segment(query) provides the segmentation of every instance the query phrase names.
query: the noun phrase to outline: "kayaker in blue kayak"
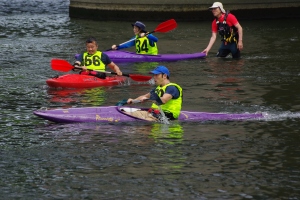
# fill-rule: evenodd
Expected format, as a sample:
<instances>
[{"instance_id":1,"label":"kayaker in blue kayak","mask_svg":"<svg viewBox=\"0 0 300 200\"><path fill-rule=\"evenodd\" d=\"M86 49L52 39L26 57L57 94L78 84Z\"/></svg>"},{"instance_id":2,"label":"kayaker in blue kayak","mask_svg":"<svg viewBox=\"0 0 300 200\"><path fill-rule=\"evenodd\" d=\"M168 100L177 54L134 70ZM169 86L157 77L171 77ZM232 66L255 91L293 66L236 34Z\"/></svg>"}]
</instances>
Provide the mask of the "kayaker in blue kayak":
<instances>
[{"instance_id":1,"label":"kayaker in blue kayak","mask_svg":"<svg viewBox=\"0 0 300 200\"><path fill-rule=\"evenodd\" d=\"M140 96L135 99L128 98L127 103L130 104L134 102L132 101L138 101L142 102L148 100L155 100L155 102L153 103L149 112L156 114L158 114L157 110L158 110L160 106L165 115L168 119L173 120L178 118L181 110L182 102L182 89L179 85L175 83L171 83L169 79L170 75L170 73L167 67L163 66L159 66L150 72L153 76L155 83L157 87L153 89L148 93Z\"/></svg>"},{"instance_id":2,"label":"kayaker in blue kayak","mask_svg":"<svg viewBox=\"0 0 300 200\"><path fill-rule=\"evenodd\" d=\"M146 26L142 22L138 21L136 21L133 25L132 23L133 31L135 35L132 39L127 42L123 43L119 45L115 45L115 44L110 47L114 50L117 50L127 48L134 46L136 47L136 53L139 54L144 54L157 55L158 53L158 48L157 46L158 38L151 34L147 34L147 31L145 30Z\"/></svg>"},{"instance_id":3,"label":"kayaker in blue kayak","mask_svg":"<svg viewBox=\"0 0 300 200\"><path fill-rule=\"evenodd\" d=\"M222 3L218 2L215 2L209 9L211 10L213 15L215 18L212 23L212 35L209 42L208 46L201 52L208 54L214 43L216 41L217 33L219 33L222 39L221 38L222 43L218 51L217 56L218 57L225 57L230 53L231 53L233 58L240 58L240 52L243 48L243 30L236 17L228 11L226 12L224 8L223 7Z\"/></svg>"},{"instance_id":4,"label":"kayaker in blue kayak","mask_svg":"<svg viewBox=\"0 0 300 200\"><path fill-rule=\"evenodd\" d=\"M121 77L122 73L117 65L113 62L111 60L106 54L100 51L98 51L98 44L95 38L91 37L86 40L86 47L87 51L77 56L74 64L75 70L81 70L80 74L89 75L95 76L99 78L104 79L106 78L106 73L97 72L99 71L97 70L104 71L105 71L106 66L108 66Z\"/></svg>"}]
</instances>

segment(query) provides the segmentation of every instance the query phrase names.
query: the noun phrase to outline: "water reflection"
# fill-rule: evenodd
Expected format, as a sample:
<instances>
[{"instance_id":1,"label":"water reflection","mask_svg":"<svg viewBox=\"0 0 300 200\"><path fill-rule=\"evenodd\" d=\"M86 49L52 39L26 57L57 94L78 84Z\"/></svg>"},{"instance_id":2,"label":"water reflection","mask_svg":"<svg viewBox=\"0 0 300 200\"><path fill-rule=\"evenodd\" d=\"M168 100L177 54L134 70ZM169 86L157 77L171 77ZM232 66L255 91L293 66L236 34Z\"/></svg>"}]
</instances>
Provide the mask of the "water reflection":
<instances>
[{"instance_id":1,"label":"water reflection","mask_svg":"<svg viewBox=\"0 0 300 200\"><path fill-rule=\"evenodd\" d=\"M147 174L168 174L179 173L181 168L185 165L186 156L181 147L183 141L184 131L182 126L178 123L173 123L169 125L154 123L156 124L143 123L145 124L138 123L119 125L102 124L100 125L92 123L88 124L65 124L61 125L57 124L51 124L46 127L40 127L44 133L39 139L52 137L53 141L67 143L72 142L72 144L88 144L88 146L99 146L98 151L102 148L109 149L113 155L107 158L106 163L112 163L115 156L119 157L121 156L127 159L129 161L122 164L123 168L122 170L130 170L132 162L136 163L134 168L144 171L140 175L144 176ZM141 147L145 151L140 151L136 149ZM128 141L128 143L123 143L124 139ZM115 149L115 144L118 147ZM127 148L129 144L131 147ZM112 149L109 147L114 146ZM133 148L135 145L137 148Z\"/></svg>"},{"instance_id":2,"label":"water reflection","mask_svg":"<svg viewBox=\"0 0 300 200\"><path fill-rule=\"evenodd\" d=\"M207 74L212 78L209 79L211 85L214 86L214 90L208 92L209 98L214 100L219 99L227 100L233 102L238 102L242 100L241 97L245 97L245 93L244 89L245 87L241 84L245 84L245 80L242 75L243 75L243 68L245 61L241 59L239 60L235 60L223 58L216 58L212 59L207 59L208 66L206 69Z\"/></svg>"},{"instance_id":3,"label":"water reflection","mask_svg":"<svg viewBox=\"0 0 300 200\"><path fill-rule=\"evenodd\" d=\"M154 139L155 142L170 144L182 143L183 135L184 131L181 125L177 122L170 122L172 123L168 125L166 124L161 124L157 123L153 124L151 129L149 137Z\"/></svg>"},{"instance_id":4,"label":"water reflection","mask_svg":"<svg viewBox=\"0 0 300 200\"><path fill-rule=\"evenodd\" d=\"M99 87L97 88L93 88L85 89L87 88L73 89L63 89L61 88L57 89L53 88L49 88L47 91L50 98L49 102L56 103L63 103L67 105L71 103L80 103L81 105L85 105L98 106L103 105L105 101L107 96L107 92L112 89L109 87Z\"/></svg>"},{"instance_id":5,"label":"water reflection","mask_svg":"<svg viewBox=\"0 0 300 200\"><path fill-rule=\"evenodd\" d=\"M51 135L57 138L62 138L67 141L71 132L72 136L72 139L77 138L76 140L81 141L96 141L92 138L100 136L101 142L107 142L104 138L108 135L113 136L112 137L120 135L127 137L137 138L142 135L148 138L146 143L140 141L139 145L140 144L147 144L147 145L155 143L166 144L179 144L183 141L184 131L182 125L178 122L172 122L169 124L152 123L137 121L138 122L128 123L109 124L103 123L99 124L95 123L86 123L64 124L59 124L48 122L48 125L39 127L47 135Z\"/></svg>"},{"instance_id":6,"label":"water reflection","mask_svg":"<svg viewBox=\"0 0 300 200\"><path fill-rule=\"evenodd\" d=\"M138 73L145 74L147 74L152 70L160 64L157 62L143 62L141 63L134 63L133 67L135 67L137 69Z\"/></svg>"},{"instance_id":7,"label":"water reflection","mask_svg":"<svg viewBox=\"0 0 300 200\"><path fill-rule=\"evenodd\" d=\"M184 131L181 125L178 123L171 122L171 125L161 124L156 123L152 125L151 131L149 137L149 138L153 138L155 143L162 145L165 149L158 154L162 155L157 158L155 155L151 161L152 163L152 173L157 174L168 174L169 178L173 177L173 178L177 179L171 175L174 174L181 173L181 169L185 166L185 164L187 157L181 147L183 141ZM167 160L162 160L161 156L164 157ZM173 148L168 148L168 146L173 146Z\"/></svg>"}]
</instances>

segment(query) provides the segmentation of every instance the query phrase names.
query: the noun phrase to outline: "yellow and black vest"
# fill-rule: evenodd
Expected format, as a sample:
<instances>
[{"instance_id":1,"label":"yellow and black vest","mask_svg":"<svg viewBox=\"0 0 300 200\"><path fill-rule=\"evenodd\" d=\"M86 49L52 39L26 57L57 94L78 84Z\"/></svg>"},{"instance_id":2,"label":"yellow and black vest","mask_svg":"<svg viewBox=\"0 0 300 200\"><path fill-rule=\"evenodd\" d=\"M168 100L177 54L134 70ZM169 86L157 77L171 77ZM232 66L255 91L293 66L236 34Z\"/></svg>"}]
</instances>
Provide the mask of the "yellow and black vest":
<instances>
[{"instance_id":1,"label":"yellow and black vest","mask_svg":"<svg viewBox=\"0 0 300 200\"><path fill-rule=\"evenodd\" d=\"M88 52L85 52L83 55L83 62L82 64L87 67L88 70L100 70L105 71L105 65L101 60L102 52L98 51L96 53L92 55L88 54Z\"/></svg>"},{"instance_id":2,"label":"yellow and black vest","mask_svg":"<svg viewBox=\"0 0 300 200\"><path fill-rule=\"evenodd\" d=\"M171 85L175 86L178 88L179 92L179 98L170 100L166 103L162 105L161 104L161 109L166 113L172 113L174 118L177 119L179 116L181 110L182 102L182 88L178 85L174 83L170 83L166 85L161 87L162 86L157 86L157 88L155 90L159 97L161 97L163 96L165 92L167 87ZM151 107L151 108L156 109L160 108L154 102Z\"/></svg>"},{"instance_id":3,"label":"yellow and black vest","mask_svg":"<svg viewBox=\"0 0 300 200\"><path fill-rule=\"evenodd\" d=\"M136 36L135 45L136 49L136 53L139 54L145 54L156 55L158 54L158 50L156 42L150 42L148 38L146 36L141 38L137 35Z\"/></svg>"}]
</instances>

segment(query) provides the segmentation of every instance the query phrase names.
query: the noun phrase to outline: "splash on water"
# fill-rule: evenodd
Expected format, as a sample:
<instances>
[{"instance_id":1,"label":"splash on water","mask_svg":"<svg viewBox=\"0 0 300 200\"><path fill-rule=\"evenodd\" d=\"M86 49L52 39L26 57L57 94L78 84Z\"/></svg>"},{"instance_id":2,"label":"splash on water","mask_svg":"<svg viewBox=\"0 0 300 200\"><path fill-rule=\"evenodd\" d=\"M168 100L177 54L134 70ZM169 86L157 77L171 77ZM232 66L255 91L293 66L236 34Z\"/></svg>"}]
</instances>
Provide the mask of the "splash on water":
<instances>
[{"instance_id":1,"label":"splash on water","mask_svg":"<svg viewBox=\"0 0 300 200\"><path fill-rule=\"evenodd\" d=\"M286 111L282 112L272 113L264 112L262 113L265 120L268 121L282 121L288 119L293 119L300 118L300 112L298 112L294 113L289 111Z\"/></svg>"},{"instance_id":2,"label":"splash on water","mask_svg":"<svg viewBox=\"0 0 300 200\"><path fill-rule=\"evenodd\" d=\"M161 108L161 106L157 106L159 107L160 115L158 117L159 122L165 124L170 124L169 120L168 119L165 115Z\"/></svg>"}]
</instances>

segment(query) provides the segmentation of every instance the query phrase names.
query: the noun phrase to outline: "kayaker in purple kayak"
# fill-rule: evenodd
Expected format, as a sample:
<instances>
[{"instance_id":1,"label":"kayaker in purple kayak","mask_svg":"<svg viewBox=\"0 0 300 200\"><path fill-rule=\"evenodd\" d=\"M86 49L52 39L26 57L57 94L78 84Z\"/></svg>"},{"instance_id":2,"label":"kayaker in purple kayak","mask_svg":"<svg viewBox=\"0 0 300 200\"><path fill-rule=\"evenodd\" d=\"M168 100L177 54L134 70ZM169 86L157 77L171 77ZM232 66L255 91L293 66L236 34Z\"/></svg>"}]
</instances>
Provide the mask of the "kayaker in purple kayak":
<instances>
[{"instance_id":1,"label":"kayaker in purple kayak","mask_svg":"<svg viewBox=\"0 0 300 200\"><path fill-rule=\"evenodd\" d=\"M119 45L112 45L111 49L116 50L127 48L134 46L136 47L136 53L139 54L144 54L157 55L158 53L158 48L157 46L158 38L151 34L147 34L147 31L145 30L146 26L142 22L138 21L136 21L133 25L132 23L133 31L135 35L132 39L127 42L123 43Z\"/></svg>"},{"instance_id":2,"label":"kayaker in purple kayak","mask_svg":"<svg viewBox=\"0 0 300 200\"><path fill-rule=\"evenodd\" d=\"M128 98L127 103L130 104L134 102L134 101L138 101L142 102L148 100L155 100L155 103L153 103L149 112L153 113L154 115L159 113L155 110L158 110L160 106L166 117L171 120L177 119L179 117L182 105L182 88L178 84L170 82L169 77L170 77L170 73L167 67L163 66L159 66L150 72L153 76L155 83L157 87L153 89L148 93L140 96L135 99Z\"/></svg>"},{"instance_id":3,"label":"kayaker in purple kayak","mask_svg":"<svg viewBox=\"0 0 300 200\"><path fill-rule=\"evenodd\" d=\"M75 62L73 66L76 67L75 70L81 70L80 74L89 75L95 76L99 78L104 79L106 78L106 73L97 72L99 71L97 70L104 71L105 71L106 66L108 66L121 77L122 73L118 66L113 62L111 60L106 54L100 51L98 51L98 44L95 38L91 37L86 40L86 47L87 51L83 53L78 55Z\"/></svg>"}]
</instances>

